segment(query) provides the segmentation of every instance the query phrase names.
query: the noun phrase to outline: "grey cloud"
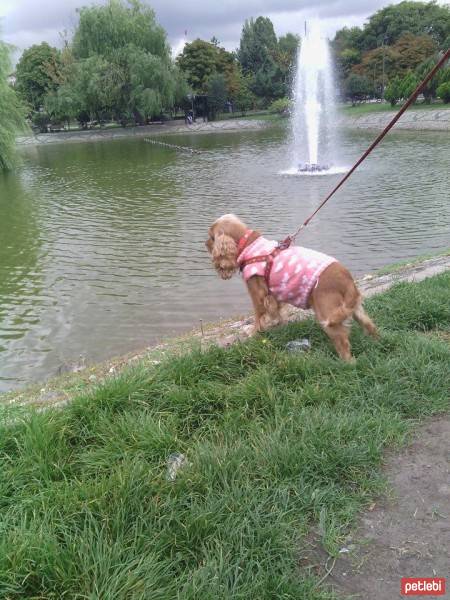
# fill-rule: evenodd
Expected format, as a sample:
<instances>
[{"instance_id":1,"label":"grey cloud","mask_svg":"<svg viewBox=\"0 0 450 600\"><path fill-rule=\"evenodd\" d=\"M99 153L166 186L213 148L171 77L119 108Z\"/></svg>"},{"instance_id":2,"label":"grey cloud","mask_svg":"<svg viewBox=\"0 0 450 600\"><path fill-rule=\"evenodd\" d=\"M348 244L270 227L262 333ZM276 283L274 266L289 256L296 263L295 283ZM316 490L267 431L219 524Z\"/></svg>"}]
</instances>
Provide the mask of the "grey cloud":
<instances>
[{"instance_id":1,"label":"grey cloud","mask_svg":"<svg viewBox=\"0 0 450 600\"><path fill-rule=\"evenodd\" d=\"M153 0L150 4L155 11L157 19L166 30L171 42L176 43L188 30L188 39L199 37L209 39L214 35L229 48L237 45L245 19L262 15L315 15L328 20L336 19L342 22L342 17L351 17L352 21L358 20L361 24L366 15L386 4L386 0L317 0L313 3L309 0L228 0L224 2L211 2L211 0L191 0L182 2L178 0ZM44 39L52 43L58 43L58 31L73 29L77 21L76 8L92 2L80 0L17 0L5 19L4 31L8 40L23 49L32 43L38 43ZM279 19L280 23L286 23L286 31L277 31L282 34L288 30L289 19ZM107 0L95 0L97 4L103 3Z\"/></svg>"}]
</instances>

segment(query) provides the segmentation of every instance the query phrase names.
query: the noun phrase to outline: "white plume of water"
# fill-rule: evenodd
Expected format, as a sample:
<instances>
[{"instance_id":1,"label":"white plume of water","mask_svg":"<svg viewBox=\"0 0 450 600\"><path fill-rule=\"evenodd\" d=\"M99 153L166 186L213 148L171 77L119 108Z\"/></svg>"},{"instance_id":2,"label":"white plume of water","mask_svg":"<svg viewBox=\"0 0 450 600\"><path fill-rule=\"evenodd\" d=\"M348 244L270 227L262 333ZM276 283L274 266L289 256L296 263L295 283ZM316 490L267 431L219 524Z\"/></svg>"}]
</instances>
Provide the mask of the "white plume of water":
<instances>
[{"instance_id":1,"label":"white plume of water","mask_svg":"<svg viewBox=\"0 0 450 600\"><path fill-rule=\"evenodd\" d=\"M294 168L299 172L323 172L328 170L334 164L334 149L336 142L335 93L332 64L328 42L321 33L319 22L315 21L307 25L308 29L299 49L297 59L297 68L293 92L294 108L292 120Z\"/></svg>"}]
</instances>

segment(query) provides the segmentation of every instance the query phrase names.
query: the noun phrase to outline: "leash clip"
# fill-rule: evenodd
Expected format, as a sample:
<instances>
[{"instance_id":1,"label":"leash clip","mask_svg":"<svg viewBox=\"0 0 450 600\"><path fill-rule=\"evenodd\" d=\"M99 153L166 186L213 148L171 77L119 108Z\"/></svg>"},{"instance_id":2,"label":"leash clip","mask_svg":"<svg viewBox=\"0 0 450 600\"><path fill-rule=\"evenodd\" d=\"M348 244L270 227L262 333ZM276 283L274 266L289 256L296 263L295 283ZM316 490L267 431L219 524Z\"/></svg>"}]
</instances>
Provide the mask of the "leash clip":
<instances>
[{"instance_id":1,"label":"leash clip","mask_svg":"<svg viewBox=\"0 0 450 600\"><path fill-rule=\"evenodd\" d=\"M291 244L293 240L291 236L289 235L283 240L279 242L278 243L277 248L280 250L284 250L290 247Z\"/></svg>"}]
</instances>

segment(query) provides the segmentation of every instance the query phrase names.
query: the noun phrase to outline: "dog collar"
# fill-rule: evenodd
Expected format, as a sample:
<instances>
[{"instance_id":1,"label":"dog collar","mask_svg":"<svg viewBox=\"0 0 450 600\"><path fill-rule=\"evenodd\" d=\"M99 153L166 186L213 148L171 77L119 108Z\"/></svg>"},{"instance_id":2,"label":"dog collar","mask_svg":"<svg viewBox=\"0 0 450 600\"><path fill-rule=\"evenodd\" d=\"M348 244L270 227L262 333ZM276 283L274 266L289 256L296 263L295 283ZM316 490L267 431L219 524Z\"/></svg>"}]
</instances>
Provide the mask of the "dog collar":
<instances>
[{"instance_id":1,"label":"dog collar","mask_svg":"<svg viewBox=\"0 0 450 600\"><path fill-rule=\"evenodd\" d=\"M250 237L254 232L254 230L248 229L247 229L244 235L239 239L237 247L237 257L241 254L248 244L248 241Z\"/></svg>"}]
</instances>

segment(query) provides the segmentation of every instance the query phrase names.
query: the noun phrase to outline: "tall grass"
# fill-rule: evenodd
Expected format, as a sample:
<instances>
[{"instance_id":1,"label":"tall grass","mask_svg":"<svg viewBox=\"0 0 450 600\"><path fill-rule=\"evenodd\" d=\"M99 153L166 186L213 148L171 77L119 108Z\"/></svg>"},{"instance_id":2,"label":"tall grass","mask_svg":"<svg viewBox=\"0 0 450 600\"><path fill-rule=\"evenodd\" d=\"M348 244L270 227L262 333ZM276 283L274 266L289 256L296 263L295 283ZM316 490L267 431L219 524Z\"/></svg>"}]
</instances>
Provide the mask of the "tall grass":
<instances>
[{"instance_id":1,"label":"tall grass","mask_svg":"<svg viewBox=\"0 0 450 600\"><path fill-rule=\"evenodd\" d=\"M383 487L379 469L385 447L400 443L414 421L449 408L449 344L431 331L450 328L449 273L417 284L401 284L366 304L382 331L381 341L375 343L356 328L351 335L357 365L349 366L338 360L324 335L313 321L292 324L226 350L216 348L168 360L150 370L137 366L62 409L21 417L20 422L5 424L0 433L0 598L29 598L193 600L295 599L324 600L332 596L298 568L298 556L306 535L314 526L327 550L333 554L355 515ZM184 452L189 462L172 483L166 479L166 458L174 451ZM291 355L283 350L288 339L309 336L313 349L309 354Z\"/></svg>"}]
</instances>

